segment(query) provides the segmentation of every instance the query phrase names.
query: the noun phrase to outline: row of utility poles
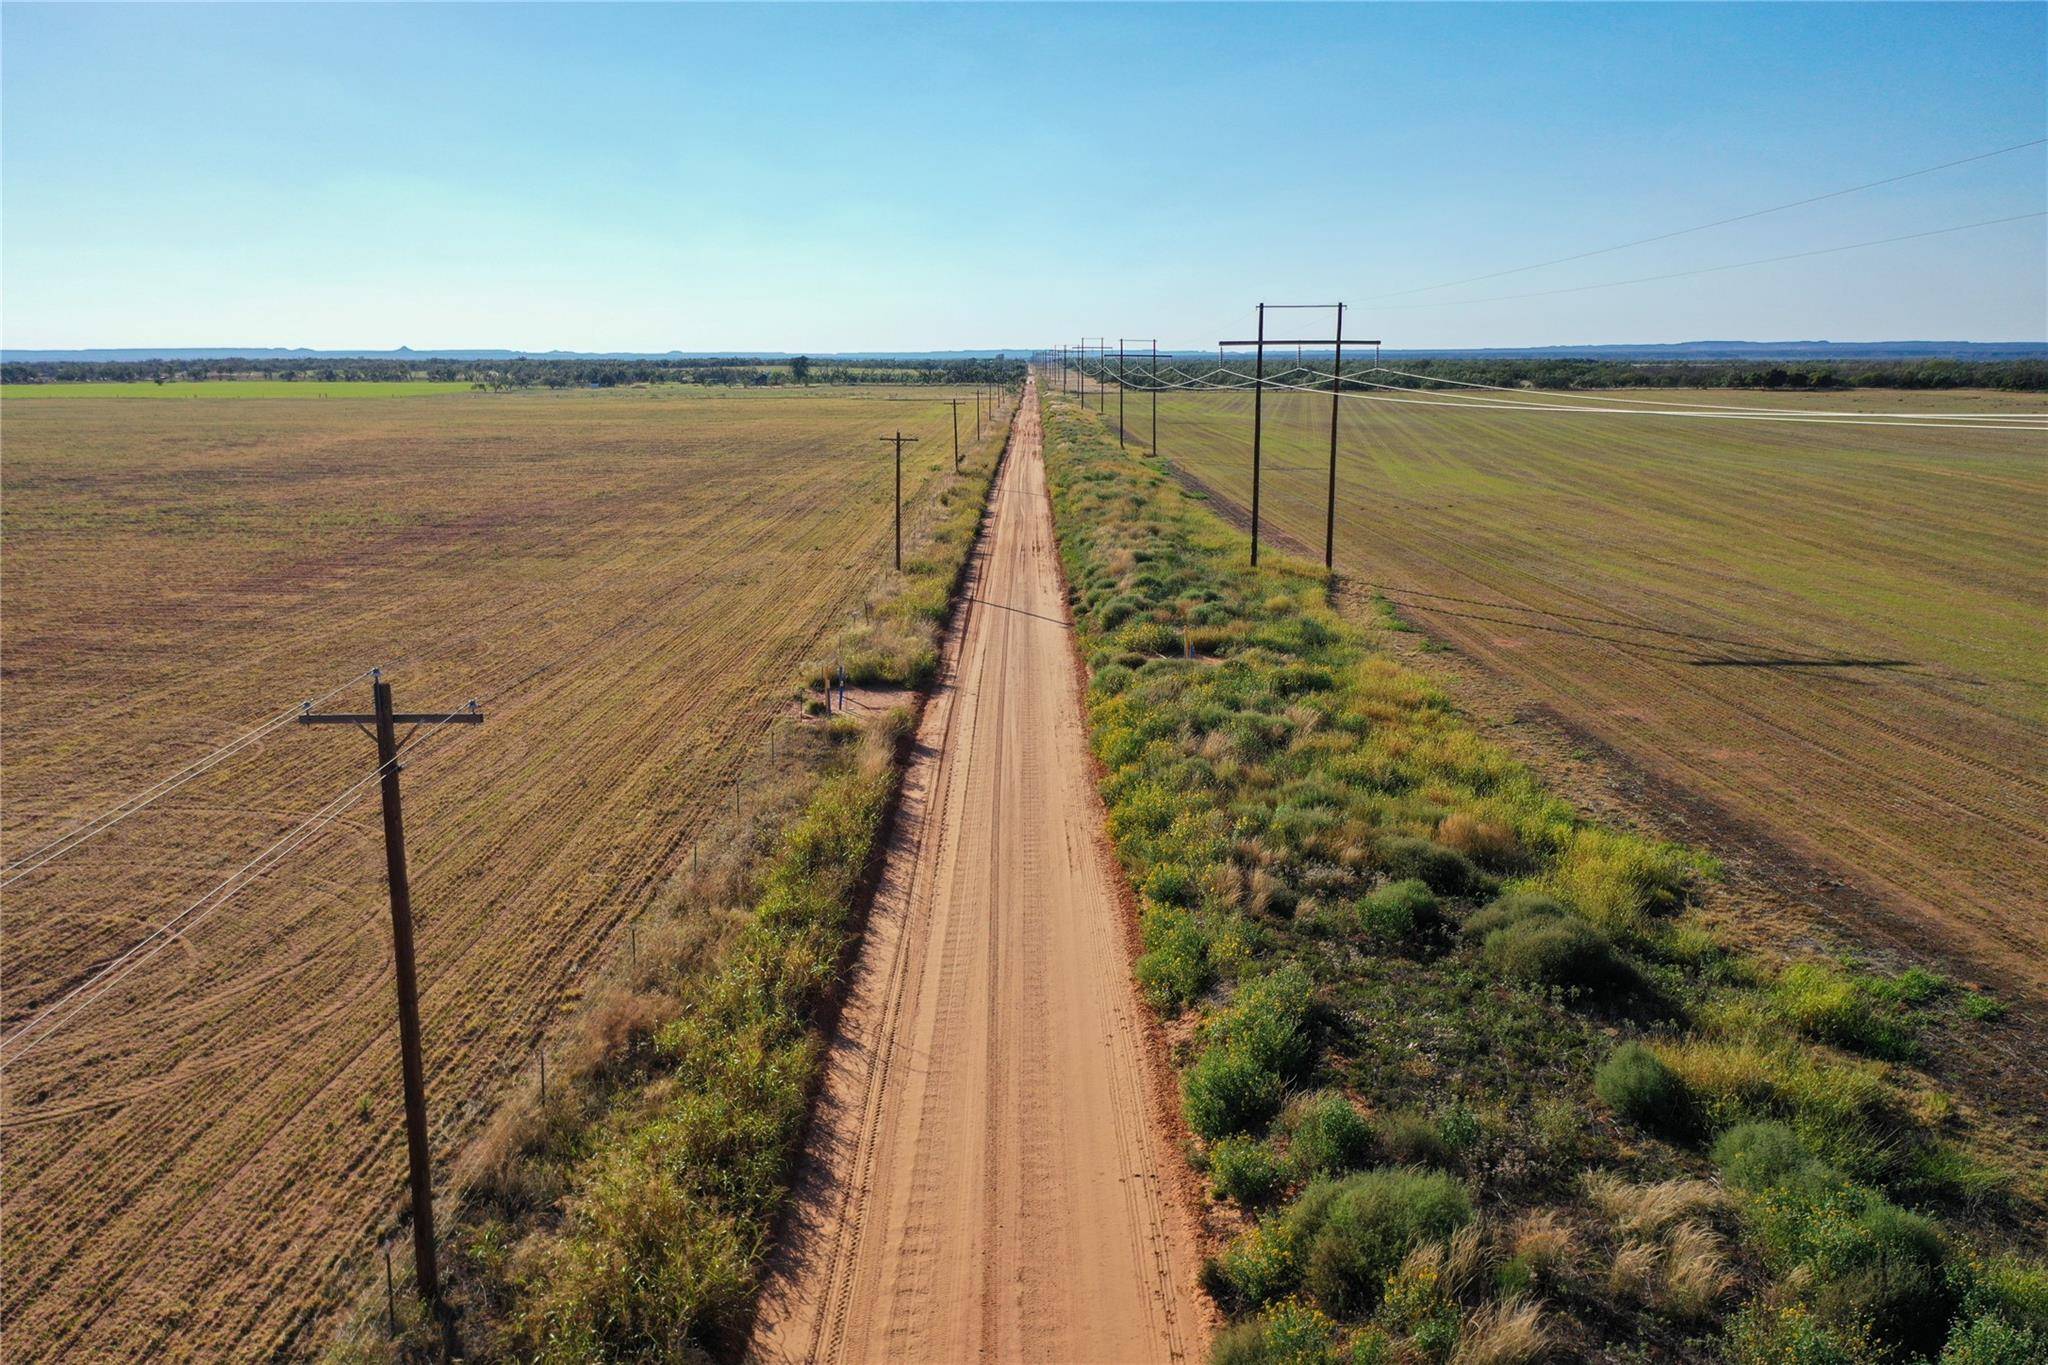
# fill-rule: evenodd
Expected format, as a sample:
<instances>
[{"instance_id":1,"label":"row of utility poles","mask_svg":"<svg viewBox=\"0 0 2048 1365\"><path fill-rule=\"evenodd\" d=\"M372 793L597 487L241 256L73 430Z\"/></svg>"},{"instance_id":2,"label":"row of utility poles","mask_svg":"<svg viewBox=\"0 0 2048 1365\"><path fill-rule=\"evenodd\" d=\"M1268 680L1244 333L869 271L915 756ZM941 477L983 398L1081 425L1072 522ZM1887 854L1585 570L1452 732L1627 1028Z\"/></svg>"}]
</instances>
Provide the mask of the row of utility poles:
<instances>
[{"instance_id":1,"label":"row of utility poles","mask_svg":"<svg viewBox=\"0 0 2048 1365\"><path fill-rule=\"evenodd\" d=\"M1295 345L1299 366L1308 347L1333 347L1324 552L1325 569L1333 569L1337 473L1344 375L1342 369L1345 345L1380 347L1378 339L1347 338L1344 334L1345 304L1258 304L1256 334L1251 339L1225 339L1218 341L1218 362L1223 365L1227 347L1253 348L1251 457L1252 475L1250 562L1255 566L1259 563L1262 519L1262 453L1266 347ZM1090 353L1094 354L1099 410L1106 411L1106 388L1110 381L1107 337L1083 338L1075 347L1061 346L1039 352L1041 363L1052 364L1056 356L1064 392L1074 392L1085 407ZM1333 337L1275 337L1267 335L1267 311L1334 311ZM1126 445L1124 393L1128 386L1126 364L1134 339L1120 338L1115 352L1119 448ZM1157 397L1162 386L1157 338L1140 339L1149 349L1150 368L1145 386L1152 394L1152 453L1158 454Z\"/></svg>"},{"instance_id":2,"label":"row of utility poles","mask_svg":"<svg viewBox=\"0 0 2048 1365\"><path fill-rule=\"evenodd\" d=\"M446 713L396 713L391 686L379 669L372 669L372 710L366 713L314 712L308 703L296 717L301 725L354 725L375 741L381 789L386 875L394 954L403 1102L406 1130L412 1241L416 1289L440 1328L444 1353L452 1359L460 1350L439 1278L413 912L405 840L400 777L404 748L421 728L453 724L482 724L486 716L473 700ZM902 569L902 447L920 439L900 432L879 439L893 445L895 461L894 566ZM978 385L975 392L977 438L993 425L1007 385ZM951 406L955 470L960 467L959 408L968 399L940 399ZM386 1248L387 1298L394 1292ZM398 726L411 726L403 740L398 737Z\"/></svg>"}]
</instances>

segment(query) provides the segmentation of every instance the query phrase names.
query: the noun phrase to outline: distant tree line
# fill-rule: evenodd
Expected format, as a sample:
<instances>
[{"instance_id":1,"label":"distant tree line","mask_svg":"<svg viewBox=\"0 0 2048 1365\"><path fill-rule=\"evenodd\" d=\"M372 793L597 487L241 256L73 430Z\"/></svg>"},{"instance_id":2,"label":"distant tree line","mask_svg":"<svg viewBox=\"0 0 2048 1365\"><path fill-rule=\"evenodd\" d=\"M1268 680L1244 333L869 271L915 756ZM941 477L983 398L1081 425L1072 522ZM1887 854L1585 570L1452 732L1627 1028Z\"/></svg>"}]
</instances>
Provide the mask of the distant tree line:
<instances>
[{"instance_id":1,"label":"distant tree line","mask_svg":"<svg viewBox=\"0 0 2048 1365\"><path fill-rule=\"evenodd\" d=\"M604 388L647 383L772 386L795 384L966 384L1020 381L1025 362L1006 358L926 360L816 361L808 357L762 359L736 356L724 358L666 358L643 360L551 358L475 360L396 358L311 359L286 357L181 361L164 360L11 362L0 367L0 384L95 381L180 382L250 379L319 382L388 381L436 381L494 388Z\"/></svg>"},{"instance_id":2,"label":"distant tree line","mask_svg":"<svg viewBox=\"0 0 2048 1365\"><path fill-rule=\"evenodd\" d=\"M1752 360L1720 361L1636 362L1584 359L1443 358L1388 361L1391 368L1427 378L1418 380L1378 374L1372 380L1407 387L1434 387L1451 381L1542 389L1708 388L1827 391L1866 388L1929 390L1968 388L2034 392L2048 391L2048 359L1977 361L1938 359L1761 362ZM1303 362L1327 372L1328 355ZM1250 375L1250 365L1233 360L1228 368ZM1280 368L1269 357L1268 375ZM1346 373L1358 374L1347 356Z\"/></svg>"}]
</instances>

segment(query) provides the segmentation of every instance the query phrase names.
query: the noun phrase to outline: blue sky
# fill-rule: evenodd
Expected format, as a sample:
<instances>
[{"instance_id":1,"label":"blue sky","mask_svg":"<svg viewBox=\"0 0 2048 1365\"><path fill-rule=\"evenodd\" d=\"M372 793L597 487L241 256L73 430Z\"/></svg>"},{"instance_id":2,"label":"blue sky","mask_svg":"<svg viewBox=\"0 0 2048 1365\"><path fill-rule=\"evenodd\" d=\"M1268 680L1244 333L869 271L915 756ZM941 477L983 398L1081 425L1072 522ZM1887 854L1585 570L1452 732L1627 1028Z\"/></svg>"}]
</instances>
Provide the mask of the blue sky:
<instances>
[{"instance_id":1,"label":"blue sky","mask_svg":"<svg viewBox=\"0 0 2048 1365\"><path fill-rule=\"evenodd\" d=\"M832 6L6 6L0 13L0 338L7 346L242 345L814 350L1029 345L1107 332L1203 345L1246 328L1253 302L1347 299L1360 332L1403 346L1796 338L2039 339L2048 334L2048 241L2042 219L1721 274L1532 299L1459 302L1738 262L2048 208L2048 157L2037 147L1827 203L1464 289L1372 298L1646 236L2048 135L2048 5Z\"/></svg>"}]
</instances>

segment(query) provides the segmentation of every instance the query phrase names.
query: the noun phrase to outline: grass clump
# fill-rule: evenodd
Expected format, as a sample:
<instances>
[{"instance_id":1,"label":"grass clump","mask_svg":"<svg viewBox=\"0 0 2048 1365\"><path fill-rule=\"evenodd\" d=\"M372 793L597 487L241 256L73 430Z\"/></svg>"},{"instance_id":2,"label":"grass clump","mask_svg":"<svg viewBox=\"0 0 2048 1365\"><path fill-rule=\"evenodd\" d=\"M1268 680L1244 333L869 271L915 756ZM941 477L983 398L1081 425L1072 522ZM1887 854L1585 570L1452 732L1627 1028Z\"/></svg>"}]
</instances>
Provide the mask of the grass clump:
<instances>
[{"instance_id":1,"label":"grass clump","mask_svg":"<svg viewBox=\"0 0 2048 1365\"><path fill-rule=\"evenodd\" d=\"M1383 839L1376 848L1376 861L1394 880L1418 880L1430 890L1444 895L1459 896L1473 894L1485 884L1485 877L1464 854L1432 840L1416 837L1396 836Z\"/></svg>"},{"instance_id":2,"label":"grass clump","mask_svg":"<svg viewBox=\"0 0 2048 1365\"><path fill-rule=\"evenodd\" d=\"M1434 935L1444 923L1435 895L1427 884L1417 877L1385 885L1361 899L1356 909L1361 933L1370 940L1385 947L1413 946Z\"/></svg>"},{"instance_id":3,"label":"grass clump","mask_svg":"<svg viewBox=\"0 0 2048 1365\"><path fill-rule=\"evenodd\" d=\"M1212 1188L1218 1198L1227 1198L1247 1207L1264 1205L1286 1184L1287 1170L1266 1142L1244 1137L1231 1137L1215 1142L1208 1154Z\"/></svg>"},{"instance_id":4,"label":"grass clump","mask_svg":"<svg viewBox=\"0 0 2048 1365\"><path fill-rule=\"evenodd\" d=\"M1340 1093L1326 1091L1296 1102L1287 1113L1284 1124L1289 1136L1289 1166L1297 1179L1339 1175L1369 1162L1374 1148L1374 1131L1350 1100Z\"/></svg>"},{"instance_id":5,"label":"grass clump","mask_svg":"<svg viewBox=\"0 0 2048 1365\"><path fill-rule=\"evenodd\" d=\"M1615 1112L1657 1133L1676 1134L1685 1132L1692 1124L1692 1105L1684 1081L1649 1048L1640 1043L1630 1042L1618 1046L1601 1065L1595 1075L1595 1091Z\"/></svg>"},{"instance_id":6,"label":"grass clump","mask_svg":"<svg viewBox=\"0 0 2048 1365\"><path fill-rule=\"evenodd\" d=\"M1638 974L1616 951L1605 935L1588 922L1575 917L1529 914L1485 935L1482 952L1488 964L1505 977L1531 985L1549 986L1600 997L1614 997L1633 991L1641 984Z\"/></svg>"},{"instance_id":7,"label":"grass clump","mask_svg":"<svg viewBox=\"0 0 2048 1365\"><path fill-rule=\"evenodd\" d=\"M1377 1306L1387 1276L1418 1243L1446 1237L1471 1220L1471 1203L1463 1187L1448 1175L1385 1167L1355 1175L1302 1198L1293 1229L1302 1247L1302 1284L1320 1305L1338 1316L1366 1312Z\"/></svg>"},{"instance_id":8,"label":"grass clump","mask_svg":"<svg viewBox=\"0 0 2048 1365\"><path fill-rule=\"evenodd\" d=\"M1412 1110L1398 1110L1380 1116L1373 1125L1374 1136L1381 1150L1390 1161L1406 1165L1444 1167L1451 1163L1451 1150L1444 1138L1439 1125L1420 1113Z\"/></svg>"},{"instance_id":9,"label":"grass clump","mask_svg":"<svg viewBox=\"0 0 2048 1365\"><path fill-rule=\"evenodd\" d=\"M1895 1000L1926 999L1917 980L1888 1002L1865 981L1818 963L1800 963L1787 967L1772 988L1772 1002L1781 1015L1809 1037L1866 1055L1895 1060L1911 1057L1917 1050L1911 1024Z\"/></svg>"},{"instance_id":10,"label":"grass clump","mask_svg":"<svg viewBox=\"0 0 2048 1365\"><path fill-rule=\"evenodd\" d=\"M1726 1183L1735 1189L1756 1192L1797 1184L1826 1169L1788 1126L1774 1121L1742 1123L1724 1132L1715 1143L1711 1154Z\"/></svg>"},{"instance_id":11,"label":"grass clump","mask_svg":"<svg viewBox=\"0 0 2048 1365\"><path fill-rule=\"evenodd\" d=\"M1191 1128L1205 1139L1214 1140L1235 1134L1261 1130L1281 1108L1288 1086L1305 1074L1313 1051L1307 1028L1311 992L1306 976L1296 968L1283 968L1242 988L1238 1001L1214 1018L1208 1029L1208 1044L1183 1079L1184 1111Z\"/></svg>"}]
</instances>

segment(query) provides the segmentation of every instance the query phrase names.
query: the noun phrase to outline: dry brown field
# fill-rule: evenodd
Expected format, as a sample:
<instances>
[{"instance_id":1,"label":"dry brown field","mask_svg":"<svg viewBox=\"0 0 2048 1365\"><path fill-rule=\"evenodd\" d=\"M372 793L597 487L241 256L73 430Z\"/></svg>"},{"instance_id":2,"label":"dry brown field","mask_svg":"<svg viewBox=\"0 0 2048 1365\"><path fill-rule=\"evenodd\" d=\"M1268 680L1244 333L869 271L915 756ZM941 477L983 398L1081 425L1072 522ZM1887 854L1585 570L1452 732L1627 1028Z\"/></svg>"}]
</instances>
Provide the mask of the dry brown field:
<instances>
[{"instance_id":1,"label":"dry brown field","mask_svg":"<svg viewBox=\"0 0 2048 1365\"><path fill-rule=\"evenodd\" d=\"M436 1164L472 1133L601 960L690 853L694 828L738 800L771 729L790 713L796 671L888 572L891 478L884 430L916 435L904 472L913 523L951 478L949 408L845 390L759 394L635 391L351 397L8 400L5 410L4 670L6 857L10 861L252 726L383 663L404 711L484 700L486 724L424 733L404 779ZM0 1306L9 1358L210 1359L309 1355L393 1227L405 1170L377 793L373 786L302 849L210 912L192 916L147 965L8 1060L0 1104L5 1149ZM4 892L5 1035L372 771L370 742L350 728L287 726ZM327 705L367 710L368 682L355 681Z\"/></svg>"},{"instance_id":2,"label":"dry brown field","mask_svg":"<svg viewBox=\"0 0 2048 1365\"><path fill-rule=\"evenodd\" d=\"M1379 596L1404 620L1502 684L1520 713L1621 764L1652 807L1689 812L1683 834L1777 877L1790 897L1875 938L1933 957L2038 1007L2048 1000L2048 943L2039 909L2048 897L2048 439L2041 432L1611 417L1359 402L1345 408L1336 528L1337 570L1366 611ZM1319 560L1324 533L1330 400L1324 395L1267 395L1264 506L1268 531ZM1168 394L1161 403L1159 447L1174 466L1241 512L1249 501L1250 397L1240 393ZM1789 411L2043 413L2038 395L1860 393L1789 396L1628 391L1626 399L1776 405ZM1132 435L1149 436L1149 398L1129 396Z\"/></svg>"}]
</instances>

